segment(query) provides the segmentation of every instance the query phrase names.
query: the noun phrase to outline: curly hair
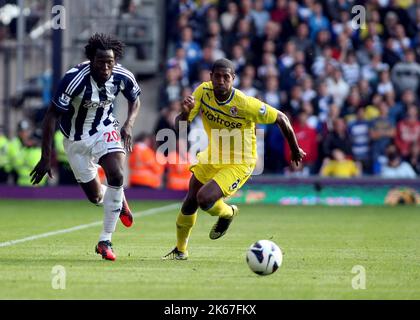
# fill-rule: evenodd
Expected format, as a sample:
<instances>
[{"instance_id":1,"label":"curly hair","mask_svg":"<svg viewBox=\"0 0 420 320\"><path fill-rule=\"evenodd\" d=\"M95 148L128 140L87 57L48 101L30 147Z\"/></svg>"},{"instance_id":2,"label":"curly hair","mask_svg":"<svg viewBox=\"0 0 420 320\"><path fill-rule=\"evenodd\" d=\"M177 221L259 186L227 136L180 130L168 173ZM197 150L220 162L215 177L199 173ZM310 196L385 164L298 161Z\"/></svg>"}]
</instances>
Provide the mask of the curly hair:
<instances>
[{"instance_id":1,"label":"curly hair","mask_svg":"<svg viewBox=\"0 0 420 320\"><path fill-rule=\"evenodd\" d=\"M87 45L85 47L85 54L88 59L92 61L98 49L103 50L113 50L116 60L119 60L123 55L125 44L121 41L111 35L100 33L94 33L90 38Z\"/></svg>"}]
</instances>

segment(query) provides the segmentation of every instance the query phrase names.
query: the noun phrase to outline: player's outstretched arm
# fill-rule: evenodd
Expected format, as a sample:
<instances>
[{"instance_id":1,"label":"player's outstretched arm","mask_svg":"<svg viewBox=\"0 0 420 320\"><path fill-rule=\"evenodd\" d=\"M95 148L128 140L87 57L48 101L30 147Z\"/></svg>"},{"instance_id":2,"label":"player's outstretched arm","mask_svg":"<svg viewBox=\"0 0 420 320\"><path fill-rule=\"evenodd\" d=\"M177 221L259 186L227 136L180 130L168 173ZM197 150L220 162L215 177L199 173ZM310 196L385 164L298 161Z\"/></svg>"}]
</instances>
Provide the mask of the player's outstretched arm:
<instances>
[{"instance_id":1,"label":"player's outstretched arm","mask_svg":"<svg viewBox=\"0 0 420 320\"><path fill-rule=\"evenodd\" d=\"M140 100L138 97L134 102L128 101L128 108L127 119L121 129L121 138L125 148L128 152L132 152L132 148L133 144L132 141L132 129L134 125L135 121L140 110L141 104Z\"/></svg>"},{"instance_id":2,"label":"player's outstretched arm","mask_svg":"<svg viewBox=\"0 0 420 320\"><path fill-rule=\"evenodd\" d=\"M59 115L52 104L47 111L43 121L42 146L42 151L41 158L30 174L32 184L38 184L42 180L46 173L48 173L49 177L52 178L51 167L51 158L53 138L54 133L55 129L56 123L59 117Z\"/></svg>"},{"instance_id":3,"label":"player's outstretched arm","mask_svg":"<svg viewBox=\"0 0 420 320\"><path fill-rule=\"evenodd\" d=\"M277 119L276 121L288 143L289 147L291 151L291 161L298 165L301 160L306 156L306 153L299 147L296 136L289 120L287 116L283 112L278 111Z\"/></svg>"}]
</instances>

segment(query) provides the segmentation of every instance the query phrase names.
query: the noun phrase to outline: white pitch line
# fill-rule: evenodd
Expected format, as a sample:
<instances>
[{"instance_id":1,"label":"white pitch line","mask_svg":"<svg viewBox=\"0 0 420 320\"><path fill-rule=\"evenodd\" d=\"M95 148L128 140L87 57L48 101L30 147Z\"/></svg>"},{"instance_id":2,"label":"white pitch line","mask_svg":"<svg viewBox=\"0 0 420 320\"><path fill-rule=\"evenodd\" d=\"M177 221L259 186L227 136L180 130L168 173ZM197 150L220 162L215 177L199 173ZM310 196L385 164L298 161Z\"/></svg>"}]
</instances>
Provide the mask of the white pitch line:
<instances>
[{"instance_id":1,"label":"white pitch line","mask_svg":"<svg viewBox=\"0 0 420 320\"><path fill-rule=\"evenodd\" d=\"M12 240L0 243L0 247L5 247L10 246L24 242L30 241L57 235L85 229L95 226L101 225L104 221L98 221L90 223L81 225L65 229L49 232L27 237L20 239ZM161 207L148 209L141 212L137 212L133 214L134 217L147 216L153 215L161 212L170 211L168 210L179 208L180 204L176 203L177 204L172 204Z\"/></svg>"}]
</instances>

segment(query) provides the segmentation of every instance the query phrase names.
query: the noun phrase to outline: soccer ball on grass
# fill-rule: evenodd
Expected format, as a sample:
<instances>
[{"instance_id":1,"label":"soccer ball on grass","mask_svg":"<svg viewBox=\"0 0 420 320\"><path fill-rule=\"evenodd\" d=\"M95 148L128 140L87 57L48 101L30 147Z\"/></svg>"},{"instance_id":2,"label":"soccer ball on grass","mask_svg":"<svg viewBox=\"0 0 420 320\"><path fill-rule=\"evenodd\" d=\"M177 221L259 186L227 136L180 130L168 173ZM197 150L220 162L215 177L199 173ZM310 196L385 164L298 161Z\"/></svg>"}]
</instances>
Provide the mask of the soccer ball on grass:
<instances>
[{"instance_id":1,"label":"soccer ball on grass","mask_svg":"<svg viewBox=\"0 0 420 320\"><path fill-rule=\"evenodd\" d=\"M259 240L250 246L247 252L246 256L246 260L248 265L253 272L259 275L268 275L273 273L281 266L282 262L282 252L280 248L273 242L269 240Z\"/></svg>"}]
</instances>

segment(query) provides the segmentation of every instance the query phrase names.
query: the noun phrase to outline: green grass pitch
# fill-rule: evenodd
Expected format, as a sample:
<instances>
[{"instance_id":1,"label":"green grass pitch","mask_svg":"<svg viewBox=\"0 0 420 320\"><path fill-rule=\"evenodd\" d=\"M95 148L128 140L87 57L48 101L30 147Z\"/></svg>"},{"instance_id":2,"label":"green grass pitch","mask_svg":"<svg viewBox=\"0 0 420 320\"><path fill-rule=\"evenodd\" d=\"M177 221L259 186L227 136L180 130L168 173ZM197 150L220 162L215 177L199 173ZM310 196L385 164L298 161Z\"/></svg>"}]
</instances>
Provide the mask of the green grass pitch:
<instances>
[{"instance_id":1,"label":"green grass pitch","mask_svg":"<svg viewBox=\"0 0 420 320\"><path fill-rule=\"evenodd\" d=\"M201 211L189 242L189 261L162 261L160 257L174 247L176 208L137 218L132 228L125 229L119 221L113 242L117 257L116 262L104 261L94 251L101 225L6 246L0 244L0 299L168 299L172 300L201 299L267 299L271 300L290 299L420 299L420 210L415 207L290 207L267 205L240 205L240 214L233 222L229 231L223 238L213 241L208 238L208 232L216 219ZM22 201L0 200L0 243L86 224L102 220L102 209L83 201ZM271 239L284 250L283 264L275 274L263 277L253 274L245 262L246 250L255 240ZM62 265L66 271L65 289L53 289L53 266ZM139 212L152 208L167 206L170 202L149 202L131 201L133 212ZM352 285L361 274L352 272L353 266L362 266L365 270L365 289L354 289Z\"/></svg>"}]
</instances>

